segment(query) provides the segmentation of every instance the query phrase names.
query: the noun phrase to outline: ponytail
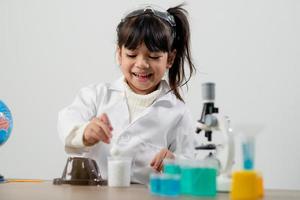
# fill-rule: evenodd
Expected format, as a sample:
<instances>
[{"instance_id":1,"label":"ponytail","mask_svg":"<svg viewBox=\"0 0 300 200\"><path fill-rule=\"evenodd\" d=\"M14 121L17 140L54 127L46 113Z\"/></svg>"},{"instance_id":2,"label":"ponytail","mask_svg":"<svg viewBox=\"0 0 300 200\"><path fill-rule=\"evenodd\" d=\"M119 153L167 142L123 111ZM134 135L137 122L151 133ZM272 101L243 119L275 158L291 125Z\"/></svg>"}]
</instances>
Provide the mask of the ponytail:
<instances>
[{"instance_id":1,"label":"ponytail","mask_svg":"<svg viewBox=\"0 0 300 200\"><path fill-rule=\"evenodd\" d=\"M196 70L196 69L192 61L190 47L190 30L189 23L187 17L187 11L181 7L185 5L180 3L180 5L168 9L167 11L174 17L176 25L176 35L173 42L172 46L172 50L176 50L176 56L173 64L169 71L168 77L170 86L176 97L182 101L184 101L179 92L177 88L187 84L193 74ZM189 72L186 78L186 73L184 67L186 61L189 67Z\"/></svg>"}]
</instances>

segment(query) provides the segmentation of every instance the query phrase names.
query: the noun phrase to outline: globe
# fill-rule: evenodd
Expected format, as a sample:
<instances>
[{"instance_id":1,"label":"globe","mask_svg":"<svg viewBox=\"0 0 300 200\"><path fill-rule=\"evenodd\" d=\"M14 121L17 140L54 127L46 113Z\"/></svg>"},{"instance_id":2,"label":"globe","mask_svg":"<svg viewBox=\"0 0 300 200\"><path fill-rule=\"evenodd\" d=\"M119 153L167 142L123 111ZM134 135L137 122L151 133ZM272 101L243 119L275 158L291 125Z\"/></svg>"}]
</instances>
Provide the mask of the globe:
<instances>
[{"instance_id":1,"label":"globe","mask_svg":"<svg viewBox=\"0 0 300 200\"><path fill-rule=\"evenodd\" d=\"M0 100L0 146L4 144L8 139L11 133L13 126L13 121L11 113L9 109L5 104L4 102Z\"/></svg>"},{"instance_id":2,"label":"globe","mask_svg":"<svg viewBox=\"0 0 300 200\"><path fill-rule=\"evenodd\" d=\"M5 104L4 102L0 100L0 146L5 143L8 139L11 133L13 125L13 122L11 113L9 109ZM0 183L5 181L4 177L0 174Z\"/></svg>"}]
</instances>

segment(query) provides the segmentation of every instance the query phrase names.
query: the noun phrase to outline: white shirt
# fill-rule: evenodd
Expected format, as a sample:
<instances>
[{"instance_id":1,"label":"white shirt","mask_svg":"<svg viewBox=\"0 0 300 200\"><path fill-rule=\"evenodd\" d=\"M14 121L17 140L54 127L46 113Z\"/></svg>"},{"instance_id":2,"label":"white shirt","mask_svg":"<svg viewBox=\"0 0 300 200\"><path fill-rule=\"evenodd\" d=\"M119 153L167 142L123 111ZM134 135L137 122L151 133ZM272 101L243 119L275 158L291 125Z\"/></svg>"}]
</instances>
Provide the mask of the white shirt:
<instances>
[{"instance_id":1,"label":"white shirt","mask_svg":"<svg viewBox=\"0 0 300 200\"><path fill-rule=\"evenodd\" d=\"M162 148L166 148L178 155L183 155L187 157L193 157L194 143L194 123L188 110L186 105L181 101L172 93L166 81L161 81L161 92L157 99L134 120L131 123L126 98L123 77L111 84L97 84L81 89L73 103L59 112L58 121L58 131L63 142L67 153L72 154L76 153L93 159L97 162L101 176L107 180L107 157L110 156L110 150L113 144L107 144L100 142L90 147L84 146L82 139L84 129L91 119L105 113L107 114L114 130L112 134L116 141L127 140L123 143L122 150L122 154L132 157L132 174L131 181L140 183L147 184L149 179L149 174L153 171L149 164L155 156Z\"/></svg>"}]
</instances>

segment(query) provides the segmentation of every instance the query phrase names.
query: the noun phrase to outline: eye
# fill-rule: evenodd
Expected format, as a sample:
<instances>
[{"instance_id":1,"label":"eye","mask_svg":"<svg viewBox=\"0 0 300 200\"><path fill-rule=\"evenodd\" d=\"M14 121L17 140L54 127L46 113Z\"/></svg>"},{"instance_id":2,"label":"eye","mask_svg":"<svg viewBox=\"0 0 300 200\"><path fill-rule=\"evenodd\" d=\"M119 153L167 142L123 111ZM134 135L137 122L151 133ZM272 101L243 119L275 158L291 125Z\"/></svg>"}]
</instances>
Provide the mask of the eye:
<instances>
[{"instance_id":1,"label":"eye","mask_svg":"<svg viewBox=\"0 0 300 200\"><path fill-rule=\"evenodd\" d=\"M137 56L134 54L126 54L127 57L131 58L135 58Z\"/></svg>"},{"instance_id":2,"label":"eye","mask_svg":"<svg viewBox=\"0 0 300 200\"><path fill-rule=\"evenodd\" d=\"M150 59L156 60L160 58L162 56L149 56Z\"/></svg>"}]
</instances>

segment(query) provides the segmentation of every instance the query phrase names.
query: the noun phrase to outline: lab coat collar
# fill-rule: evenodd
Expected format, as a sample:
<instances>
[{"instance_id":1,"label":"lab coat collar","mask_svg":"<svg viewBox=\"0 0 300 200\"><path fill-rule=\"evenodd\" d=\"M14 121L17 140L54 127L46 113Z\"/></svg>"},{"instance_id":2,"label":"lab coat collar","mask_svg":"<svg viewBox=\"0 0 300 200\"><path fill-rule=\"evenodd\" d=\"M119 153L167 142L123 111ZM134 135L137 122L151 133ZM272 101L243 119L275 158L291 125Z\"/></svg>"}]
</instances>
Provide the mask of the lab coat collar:
<instances>
[{"instance_id":1,"label":"lab coat collar","mask_svg":"<svg viewBox=\"0 0 300 200\"><path fill-rule=\"evenodd\" d=\"M122 92L126 91L125 90L124 85L124 78L123 76L121 77L112 83L110 84L109 89L112 90L116 90Z\"/></svg>"},{"instance_id":2,"label":"lab coat collar","mask_svg":"<svg viewBox=\"0 0 300 200\"><path fill-rule=\"evenodd\" d=\"M170 91L170 87L166 80L162 80L161 83L162 88L162 92L161 93L156 101L157 102L166 101L172 104L173 105L175 105L178 100L174 94ZM115 90L121 92L125 92L125 87L124 76L121 77L112 83L110 84L109 89L111 90Z\"/></svg>"}]
</instances>

